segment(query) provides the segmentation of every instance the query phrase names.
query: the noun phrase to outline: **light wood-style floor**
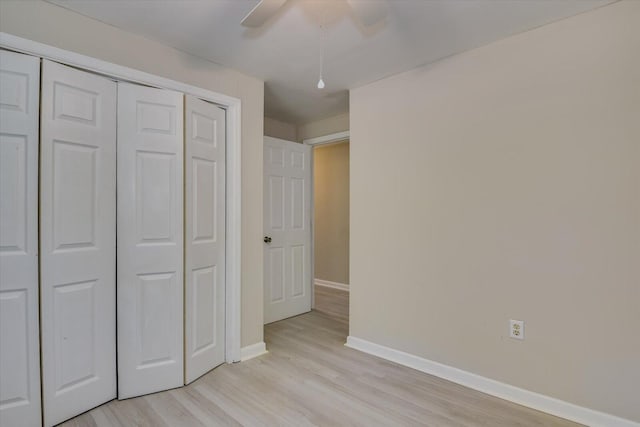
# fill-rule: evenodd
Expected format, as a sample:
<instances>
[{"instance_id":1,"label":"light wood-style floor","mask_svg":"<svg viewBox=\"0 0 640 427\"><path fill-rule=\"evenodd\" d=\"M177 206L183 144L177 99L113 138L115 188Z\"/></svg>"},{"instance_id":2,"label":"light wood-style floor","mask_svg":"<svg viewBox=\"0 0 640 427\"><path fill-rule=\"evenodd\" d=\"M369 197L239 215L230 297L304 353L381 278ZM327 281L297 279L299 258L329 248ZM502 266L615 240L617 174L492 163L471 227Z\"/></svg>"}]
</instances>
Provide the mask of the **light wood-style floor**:
<instances>
[{"instance_id":1,"label":"light wood-style floor","mask_svg":"<svg viewBox=\"0 0 640 427\"><path fill-rule=\"evenodd\" d=\"M331 426L351 425L370 426L576 426L571 422L501 400L438 378L344 347L348 329L348 292L319 287L316 291L316 309L309 313L265 326L265 339L269 351L267 355L233 365L223 365L186 387L123 401L112 401L67 422L63 426L181 426L243 425L248 426L297 426L308 425Z\"/></svg>"}]
</instances>

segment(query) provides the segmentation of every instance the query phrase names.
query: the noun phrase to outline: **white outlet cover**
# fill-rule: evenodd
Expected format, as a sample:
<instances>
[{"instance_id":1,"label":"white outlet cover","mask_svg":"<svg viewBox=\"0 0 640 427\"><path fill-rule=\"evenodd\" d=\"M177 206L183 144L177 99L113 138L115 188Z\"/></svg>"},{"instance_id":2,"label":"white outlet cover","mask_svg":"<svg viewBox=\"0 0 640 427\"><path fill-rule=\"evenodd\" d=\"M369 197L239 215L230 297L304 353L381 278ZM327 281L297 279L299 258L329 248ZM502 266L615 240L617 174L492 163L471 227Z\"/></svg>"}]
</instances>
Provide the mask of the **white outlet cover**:
<instances>
[{"instance_id":1,"label":"white outlet cover","mask_svg":"<svg viewBox=\"0 0 640 427\"><path fill-rule=\"evenodd\" d=\"M510 319L509 322L509 334L510 338L518 339L520 340L524 340L524 321L520 320L516 320Z\"/></svg>"}]
</instances>

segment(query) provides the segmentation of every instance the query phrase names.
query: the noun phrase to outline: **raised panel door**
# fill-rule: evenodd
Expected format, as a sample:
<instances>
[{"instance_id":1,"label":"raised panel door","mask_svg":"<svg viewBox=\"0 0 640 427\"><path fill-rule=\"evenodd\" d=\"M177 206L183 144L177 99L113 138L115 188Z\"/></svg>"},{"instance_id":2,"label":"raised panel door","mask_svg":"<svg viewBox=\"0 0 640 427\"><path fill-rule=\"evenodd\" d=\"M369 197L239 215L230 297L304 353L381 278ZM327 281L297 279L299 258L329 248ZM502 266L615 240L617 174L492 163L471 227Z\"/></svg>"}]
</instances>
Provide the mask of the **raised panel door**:
<instances>
[{"instance_id":1,"label":"raised panel door","mask_svg":"<svg viewBox=\"0 0 640 427\"><path fill-rule=\"evenodd\" d=\"M177 387L184 384L183 365L183 97L181 93L118 82L118 226L117 308L118 328L118 397L122 399Z\"/></svg>"},{"instance_id":2,"label":"raised panel door","mask_svg":"<svg viewBox=\"0 0 640 427\"><path fill-rule=\"evenodd\" d=\"M225 111L219 107L187 95L185 110L185 174L186 178L185 187L186 236L185 245L185 345L185 384L189 383L225 361L225 144Z\"/></svg>"},{"instance_id":3,"label":"raised panel door","mask_svg":"<svg viewBox=\"0 0 640 427\"><path fill-rule=\"evenodd\" d=\"M264 248L264 310L265 324L306 312L311 309L311 267L310 188L311 182L310 147L302 144L268 137L264 138L264 232L267 237Z\"/></svg>"},{"instance_id":4,"label":"raised panel door","mask_svg":"<svg viewBox=\"0 0 640 427\"><path fill-rule=\"evenodd\" d=\"M30 426L39 425L41 417L40 386L38 288L38 152L40 59L7 51L0 51L0 426Z\"/></svg>"},{"instance_id":5,"label":"raised panel door","mask_svg":"<svg viewBox=\"0 0 640 427\"><path fill-rule=\"evenodd\" d=\"M116 141L116 83L106 78L48 61L43 61L41 168L40 191L42 358L44 425L54 425L114 398L116 394L116 285L115 281Z\"/></svg>"}]
</instances>

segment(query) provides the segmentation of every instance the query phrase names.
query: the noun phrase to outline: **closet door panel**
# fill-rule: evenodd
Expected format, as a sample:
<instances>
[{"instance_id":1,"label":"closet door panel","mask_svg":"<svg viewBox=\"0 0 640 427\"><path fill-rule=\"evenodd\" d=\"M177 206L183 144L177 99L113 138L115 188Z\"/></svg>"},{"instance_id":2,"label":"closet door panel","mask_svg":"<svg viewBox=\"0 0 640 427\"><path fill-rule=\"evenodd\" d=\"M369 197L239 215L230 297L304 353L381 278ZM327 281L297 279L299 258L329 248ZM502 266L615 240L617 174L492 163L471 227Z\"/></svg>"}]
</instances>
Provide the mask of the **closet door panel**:
<instances>
[{"instance_id":1,"label":"closet door panel","mask_svg":"<svg viewBox=\"0 0 640 427\"><path fill-rule=\"evenodd\" d=\"M122 83L118 87L118 376L118 398L126 398L182 386L183 382L183 116L183 95L175 92Z\"/></svg>"},{"instance_id":2,"label":"closet door panel","mask_svg":"<svg viewBox=\"0 0 640 427\"><path fill-rule=\"evenodd\" d=\"M41 294L44 420L46 425L54 425L114 398L116 394L115 279L115 265L116 83L105 78L44 60L42 89L41 212Z\"/></svg>"},{"instance_id":3,"label":"closet door panel","mask_svg":"<svg viewBox=\"0 0 640 427\"><path fill-rule=\"evenodd\" d=\"M185 167L186 211L185 228L185 310L185 384L189 383L225 361L225 111L217 106L187 95L185 109Z\"/></svg>"},{"instance_id":4,"label":"closet door panel","mask_svg":"<svg viewBox=\"0 0 640 427\"><path fill-rule=\"evenodd\" d=\"M34 57L0 50L0 426L38 426L41 420L38 291L38 153L40 59Z\"/></svg>"}]
</instances>

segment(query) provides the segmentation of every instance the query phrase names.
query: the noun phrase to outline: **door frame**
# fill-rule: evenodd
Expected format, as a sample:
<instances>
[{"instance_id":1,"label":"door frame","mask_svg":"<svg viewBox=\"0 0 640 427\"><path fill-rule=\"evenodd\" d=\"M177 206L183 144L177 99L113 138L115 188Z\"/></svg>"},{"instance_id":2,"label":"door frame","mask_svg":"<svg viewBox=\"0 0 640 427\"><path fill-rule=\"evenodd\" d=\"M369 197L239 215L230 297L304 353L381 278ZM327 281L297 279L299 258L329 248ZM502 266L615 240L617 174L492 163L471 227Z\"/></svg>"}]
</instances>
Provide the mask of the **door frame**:
<instances>
[{"instance_id":1,"label":"door frame","mask_svg":"<svg viewBox=\"0 0 640 427\"><path fill-rule=\"evenodd\" d=\"M227 131L226 150L226 277L226 296L225 359L228 364L240 361L241 329L241 100L239 99L177 81L101 60L6 33L0 31L0 47L10 50L49 60L106 76L116 80L140 84L148 86L182 92L219 105L226 110Z\"/></svg>"},{"instance_id":2,"label":"door frame","mask_svg":"<svg viewBox=\"0 0 640 427\"><path fill-rule=\"evenodd\" d=\"M311 288L311 305L312 309L315 309L315 179L314 160L315 152L314 147L341 143L350 140L350 130L329 134L307 139L303 139L302 143L312 147L311 152L311 215L310 213L311 221Z\"/></svg>"}]
</instances>

